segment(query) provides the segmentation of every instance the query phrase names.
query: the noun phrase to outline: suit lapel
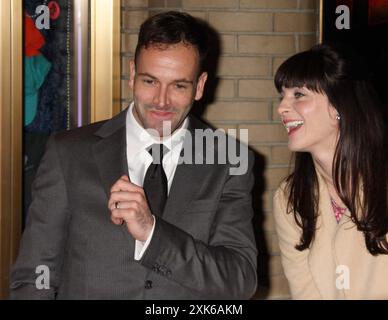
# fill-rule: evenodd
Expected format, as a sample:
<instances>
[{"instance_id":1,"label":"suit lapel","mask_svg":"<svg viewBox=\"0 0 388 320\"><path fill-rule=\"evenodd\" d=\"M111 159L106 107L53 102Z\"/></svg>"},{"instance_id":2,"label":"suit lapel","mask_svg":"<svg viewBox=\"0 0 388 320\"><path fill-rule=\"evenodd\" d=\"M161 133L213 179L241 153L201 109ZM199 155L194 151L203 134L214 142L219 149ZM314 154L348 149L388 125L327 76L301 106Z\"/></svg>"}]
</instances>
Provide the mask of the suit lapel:
<instances>
[{"instance_id":1,"label":"suit lapel","mask_svg":"<svg viewBox=\"0 0 388 320\"><path fill-rule=\"evenodd\" d=\"M124 174L128 174L128 170L126 158L126 142L125 119L126 112L122 112L115 118L105 123L97 133L95 134L103 138L93 146L93 153L104 189L108 197L110 196L110 189L115 182Z\"/></svg>"},{"instance_id":2,"label":"suit lapel","mask_svg":"<svg viewBox=\"0 0 388 320\"><path fill-rule=\"evenodd\" d=\"M183 164L179 164L177 168L175 174L174 179L172 183L170 192L166 204L163 214L163 218L167 220L171 221L175 215L180 213L184 211L189 204L192 199L194 199L197 193L201 188L203 181L203 176L209 168L205 165Z\"/></svg>"},{"instance_id":3,"label":"suit lapel","mask_svg":"<svg viewBox=\"0 0 388 320\"><path fill-rule=\"evenodd\" d=\"M95 134L102 138L93 147L93 153L99 172L101 181L108 199L110 196L110 190L113 184L123 175L128 173L128 169L126 153L126 128L125 124L126 118L126 111L124 111L104 124ZM135 240L129 233L125 223L124 225L119 226L126 239L128 244L128 251L133 253L135 245Z\"/></svg>"},{"instance_id":4,"label":"suit lapel","mask_svg":"<svg viewBox=\"0 0 388 320\"><path fill-rule=\"evenodd\" d=\"M192 200L196 198L197 193L200 191L205 180L204 177L208 175L214 169L214 165L206 165L201 150L195 150L194 136L195 129L206 129L197 121L191 116L187 134L185 138L181 156L186 148L192 148L192 160L191 164L185 163L180 164L177 166L169 194L163 214L163 218L169 221L173 221L175 215L178 215L185 210ZM202 164L195 164L194 159L200 160Z\"/></svg>"}]
</instances>

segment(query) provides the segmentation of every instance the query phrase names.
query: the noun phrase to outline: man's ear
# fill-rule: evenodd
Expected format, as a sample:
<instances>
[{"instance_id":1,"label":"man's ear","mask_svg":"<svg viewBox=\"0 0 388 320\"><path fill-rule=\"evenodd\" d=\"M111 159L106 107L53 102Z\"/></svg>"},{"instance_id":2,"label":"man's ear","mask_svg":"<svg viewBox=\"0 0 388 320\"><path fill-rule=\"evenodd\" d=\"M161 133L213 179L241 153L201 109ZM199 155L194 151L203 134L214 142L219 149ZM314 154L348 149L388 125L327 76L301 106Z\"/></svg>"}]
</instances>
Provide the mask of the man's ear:
<instances>
[{"instance_id":1,"label":"man's ear","mask_svg":"<svg viewBox=\"0 0 388 320\"><path fill-rule=\"evenodd\" d=\"M206 81L208 77L208 76L207 72L201 72L203 73L199 76L197 84L195 96L195 100L199 100L202 98Z\"/></svg>"},{"instance_id":2,"label":"man's ear","mask_svg":"<svg viewBox=\"0 0 388 320\"><path fill-rule=\"evenodd\" d=\"M136 68L135 63L132 59L130 62L130 76L129 85L132 90L134 88L134 84L136 72Z\"/></svg>"}]
</instances>

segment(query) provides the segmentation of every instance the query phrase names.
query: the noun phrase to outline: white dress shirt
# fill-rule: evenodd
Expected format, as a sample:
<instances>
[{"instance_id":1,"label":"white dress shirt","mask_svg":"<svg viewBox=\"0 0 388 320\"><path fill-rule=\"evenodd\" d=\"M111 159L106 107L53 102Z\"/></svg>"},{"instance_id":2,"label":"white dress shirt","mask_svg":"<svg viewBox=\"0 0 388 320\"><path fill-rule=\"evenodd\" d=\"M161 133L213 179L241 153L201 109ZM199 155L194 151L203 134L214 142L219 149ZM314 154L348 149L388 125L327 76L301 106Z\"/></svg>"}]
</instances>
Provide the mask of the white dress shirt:
<instances>
[{"instance_id":1,"label":"white dress shirt","mask_svg":"<svg viewBox=\"0 0 388 320\"><path fill-rule=\"evenodd\" d=\"M143 186L144 178L147 170L153 159L149 152L148 153L147 148L156 143L163 143L169 150L163 157L162 165L166 175L168 184L168 194L170 189L177 166L182 148L187 127L188 127L188 118L185 119L181 127L178 129L171 135L162 139L162 140L152 135L143 128L135 118L133 114L134 103L132 102L127 113L126 122L126 149L129 178L131 182L141 187ZM135 260L140 260L151 241L155 226L155 218L154 223L151 233L145 242L136 240L135 247Z\"/></svg>"}]
</instances>

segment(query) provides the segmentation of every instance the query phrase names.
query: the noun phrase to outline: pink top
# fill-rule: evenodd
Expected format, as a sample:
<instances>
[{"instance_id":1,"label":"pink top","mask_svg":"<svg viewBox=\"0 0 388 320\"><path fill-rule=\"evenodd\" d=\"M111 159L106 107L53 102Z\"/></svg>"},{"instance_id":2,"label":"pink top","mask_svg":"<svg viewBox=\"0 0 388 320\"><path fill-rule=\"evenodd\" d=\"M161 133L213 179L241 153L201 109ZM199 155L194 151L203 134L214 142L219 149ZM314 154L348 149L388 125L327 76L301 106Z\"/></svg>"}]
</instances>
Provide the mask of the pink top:
<instances>
[{"instance_id":1,"label":"pink top","mask_svg":"<svg viewBox=\"0 0 388 320\"><path fill-rule=\"evenodd\" d=\"M334 200L334 199L330 197L332 206L337 222L338 224L341 219L343 215L346 211L348 209L340 207Z\"/></svg>"}]
</instances>

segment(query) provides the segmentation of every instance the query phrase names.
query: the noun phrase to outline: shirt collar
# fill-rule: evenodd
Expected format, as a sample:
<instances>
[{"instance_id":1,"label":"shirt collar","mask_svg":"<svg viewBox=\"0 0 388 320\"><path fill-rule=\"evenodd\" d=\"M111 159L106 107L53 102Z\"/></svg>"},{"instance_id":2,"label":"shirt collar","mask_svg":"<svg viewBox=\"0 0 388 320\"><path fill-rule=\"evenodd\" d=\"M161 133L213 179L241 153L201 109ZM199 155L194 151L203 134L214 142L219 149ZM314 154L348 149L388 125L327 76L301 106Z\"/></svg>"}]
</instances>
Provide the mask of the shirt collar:
<instances>
[{"instance_id":1,"label":"shirt collar","mask_svg":"<svg viewBox=\"0 0 388 320\"><path fill-rule=\"evenodd\" d=\"M127 150L131 152L127 152L127 157L132 159L136 157L137 155L148 147L155 143L163 143L170 151L174 149L178 146L183 144L184 137L189 124L189 120L187 116L181 127L175 130L173 134L161 140L158 139L149 134L139 123L135 118L133 114L134 102L132 102L128 110L126 120L126 128Z\"/></svg>"}]
</instances>

